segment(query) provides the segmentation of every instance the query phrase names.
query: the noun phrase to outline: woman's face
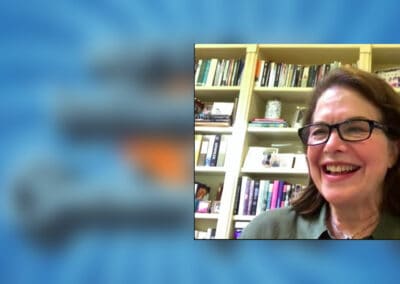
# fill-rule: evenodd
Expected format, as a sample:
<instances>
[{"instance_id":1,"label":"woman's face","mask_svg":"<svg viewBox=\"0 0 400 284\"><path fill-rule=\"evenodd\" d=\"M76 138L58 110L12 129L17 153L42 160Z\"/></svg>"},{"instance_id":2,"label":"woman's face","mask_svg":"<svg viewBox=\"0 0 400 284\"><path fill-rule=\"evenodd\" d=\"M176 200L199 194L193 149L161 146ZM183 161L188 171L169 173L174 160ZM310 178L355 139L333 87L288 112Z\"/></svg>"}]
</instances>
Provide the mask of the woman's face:
<instances>
[{"instance_id":1,"label":"woman's face","mask_svg":"<svg viewBox=\"0 0 400 284\"><path fill-rule=\"evenodd\" d=\"M307 153L311 177L320 192L329 203L340 206L360 202L379 202L387 169L394 165L397 158L397 149L394 143L389 140L381 129L374 128L371 137L367 140L356 142L348 142L341 140L336 129L332 131L329 139L325 144L314 146L308 146ZM311 123L321 122L332 124L338 123L351 118L364 118L381 122L382 117L380 111L355 91L341 87L335 86L326 90L318 100Z\"/></svg>"}]
</instances>

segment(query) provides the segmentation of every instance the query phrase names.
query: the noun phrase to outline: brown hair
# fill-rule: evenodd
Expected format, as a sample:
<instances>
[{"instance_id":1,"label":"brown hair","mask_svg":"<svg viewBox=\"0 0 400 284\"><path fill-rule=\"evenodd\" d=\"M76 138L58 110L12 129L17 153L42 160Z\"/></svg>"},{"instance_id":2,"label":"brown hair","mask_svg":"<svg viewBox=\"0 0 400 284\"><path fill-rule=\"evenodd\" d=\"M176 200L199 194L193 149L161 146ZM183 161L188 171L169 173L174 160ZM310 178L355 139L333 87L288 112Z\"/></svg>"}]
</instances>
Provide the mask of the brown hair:
<instances>
[{"instance_id":1,"label":"brown hair","mask_svg":"<svg viewBox=\"0 0 400 284\"><path fill-rule=\"evenodd\" d=\"M339 86L356 91L364 98L371 103L380 111L382 118L382 123L388 127L386 134L388 138L394 141L400 139L400 95L396 93L392 87L376 75L362 70L347 67L336 69L327 74L323 80L317 84L313 91L307 112L305 116L305 124L310 124L318 101L322 94L328 89L334 86ZM396 215L400 215L400 192L397 188L400 184L400 162L398 158L395 165L387 171L384 183L382 204L381 209ZM318 213L319 210L326 201L319 192L310 175L308 184L302 194L292 202L293 208L296 212L305 216L311 216Z\"/></svg>"}]
</instances>

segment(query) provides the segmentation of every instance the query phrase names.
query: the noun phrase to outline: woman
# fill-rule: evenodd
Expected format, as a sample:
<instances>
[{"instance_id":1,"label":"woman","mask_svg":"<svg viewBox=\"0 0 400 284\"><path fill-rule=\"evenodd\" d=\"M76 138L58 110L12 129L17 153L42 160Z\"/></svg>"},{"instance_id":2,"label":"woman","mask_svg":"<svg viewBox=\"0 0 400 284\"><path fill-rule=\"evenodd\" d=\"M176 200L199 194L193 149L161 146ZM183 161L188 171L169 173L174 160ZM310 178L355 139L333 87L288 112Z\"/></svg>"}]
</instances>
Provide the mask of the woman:
<instances>
[{"instance_id":1,"label":"woman","mask_svg":"<svg viewBox=\"0 0 400 284\"><path fill-rule=\"evenodd\" d=\"M400 164L399 160L400 122L400 96L384 81L373 74L359 70L347 68L340 68L329 73L313 92L309 108L305 118L305 126L299 129L299 135L306 148L310 176L308 185L301 196L295 200L290 208L278 209L263 213L253 220L242 233L241 238L288 239L400 239Z\"/></svg>"}]
</instances>

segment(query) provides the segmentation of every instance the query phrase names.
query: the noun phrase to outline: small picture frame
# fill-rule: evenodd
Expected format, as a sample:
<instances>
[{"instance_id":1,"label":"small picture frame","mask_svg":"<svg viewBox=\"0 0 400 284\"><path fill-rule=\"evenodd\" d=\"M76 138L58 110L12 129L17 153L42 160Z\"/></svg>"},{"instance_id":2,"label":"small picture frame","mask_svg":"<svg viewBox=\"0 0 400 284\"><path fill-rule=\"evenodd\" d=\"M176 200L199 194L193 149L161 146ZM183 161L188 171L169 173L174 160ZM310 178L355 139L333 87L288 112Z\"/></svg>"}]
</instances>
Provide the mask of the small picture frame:
<instances>
[{"instance_id":1,"label":"small picture frame","mask_svg":"<svg viewBox=\"0 0 400 284\"><path fill-rule=\"evenodd\" d=\"M263 157L261 163L263 167L273 167L274 159L278 153L280 149L271 147L266 147L262 153Z\"/></svg>"}]
</instances>

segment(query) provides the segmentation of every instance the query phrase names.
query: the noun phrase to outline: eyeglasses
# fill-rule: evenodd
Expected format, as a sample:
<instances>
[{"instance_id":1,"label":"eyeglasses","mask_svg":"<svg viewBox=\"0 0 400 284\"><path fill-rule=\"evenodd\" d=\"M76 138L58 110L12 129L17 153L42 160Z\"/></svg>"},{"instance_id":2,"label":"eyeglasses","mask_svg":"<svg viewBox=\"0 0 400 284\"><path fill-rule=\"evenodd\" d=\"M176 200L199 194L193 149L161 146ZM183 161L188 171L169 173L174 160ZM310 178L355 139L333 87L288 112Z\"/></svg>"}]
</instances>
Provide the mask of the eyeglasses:
<instances>
[{"instance_id":1,"label":"eyeglasses","mask_svg":"<svg viewBox=\"0 0 400 284\"><path fill-rule=\"evenodd\" d=\"M318 123L306 125L298 130L298 134L301 140L305 145L309 146L313 146L323 144L327 142L330 136L333 129L337 129L340 138L344 141L354 142L366 140L370 137L374 128L378 128L386 132L387 132L388 128L378 122L372 120L364 119L350 119L339 123L330 125L325 123Z\"/></svg>"}]
</instances>

